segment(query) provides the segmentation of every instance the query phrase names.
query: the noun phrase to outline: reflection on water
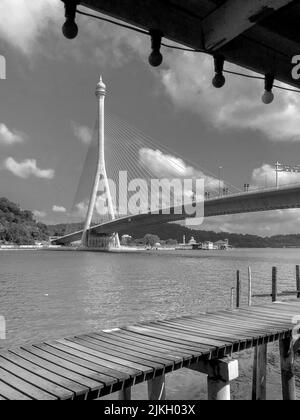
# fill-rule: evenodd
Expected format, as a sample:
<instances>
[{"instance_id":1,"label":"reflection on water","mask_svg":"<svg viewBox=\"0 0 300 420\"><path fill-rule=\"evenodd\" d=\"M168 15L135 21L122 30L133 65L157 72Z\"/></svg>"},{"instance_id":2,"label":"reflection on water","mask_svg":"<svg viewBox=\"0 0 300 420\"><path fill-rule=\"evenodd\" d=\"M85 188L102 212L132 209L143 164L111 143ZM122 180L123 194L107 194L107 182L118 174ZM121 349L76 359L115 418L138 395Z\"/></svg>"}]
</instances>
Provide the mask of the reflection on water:
<instances>
[{"instance_id":1,"label":"reflection on water","mask_svg":"<svg viewBox=\"0 0 300 420\"><path fill-rule=\"evenodd\" d=\"M7 325L7 341L0 341L0 346L9 346L86 332L91 330L108 328L144 320L155 319L195 313L205 310L228 307L230 300L230 289L235 286L235 272L240 269L243 283L243 299L246 304L247 276L247 266L251 265L253 276L253 287L255 293L271 291L271 271L273 264L279 268L279 290L295 289L295 265L300 263L300 249L262 250L244 250L226 252L180 251L152 252L132 254L118 254L32 251L0 251L0 315L5 317Z\"/></svg>"}]
</instances>

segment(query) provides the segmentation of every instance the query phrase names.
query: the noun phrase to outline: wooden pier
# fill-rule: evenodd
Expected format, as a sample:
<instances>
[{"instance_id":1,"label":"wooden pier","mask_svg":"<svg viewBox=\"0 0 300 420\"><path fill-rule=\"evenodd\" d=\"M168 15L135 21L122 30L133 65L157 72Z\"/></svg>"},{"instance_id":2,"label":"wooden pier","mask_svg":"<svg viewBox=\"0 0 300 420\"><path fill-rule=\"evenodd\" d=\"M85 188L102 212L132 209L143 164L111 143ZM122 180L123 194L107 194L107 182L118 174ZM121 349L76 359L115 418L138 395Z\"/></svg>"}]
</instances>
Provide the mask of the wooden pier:
<instances>
[{"instance_id":1,"label":"wooden pier","mask_svg":"<svg viewBox=\"0 0 300 420\"><path fill-rule=\"evenodd\" d=\"M242 309L222 311L134 325L118 329L52 341L0 352L0 400L55 400L94 399L119 391L121 399L131 399L131 386L148 381L148 399L153 400L162 400L166 398L165 375L182 368L188 368L206 374L208 379L208 398L212 400L230 400L230 382L238 377L238 360L231 359L232 354L255 347L257 362L254 371L253 399L265 399L265 380L267 343L280 341L283 399L292 400L296 398L294 370L294 359L299 341L298 336L300 325L300 301L293 301L248 307Z\"/></svg>"}]
</instances>

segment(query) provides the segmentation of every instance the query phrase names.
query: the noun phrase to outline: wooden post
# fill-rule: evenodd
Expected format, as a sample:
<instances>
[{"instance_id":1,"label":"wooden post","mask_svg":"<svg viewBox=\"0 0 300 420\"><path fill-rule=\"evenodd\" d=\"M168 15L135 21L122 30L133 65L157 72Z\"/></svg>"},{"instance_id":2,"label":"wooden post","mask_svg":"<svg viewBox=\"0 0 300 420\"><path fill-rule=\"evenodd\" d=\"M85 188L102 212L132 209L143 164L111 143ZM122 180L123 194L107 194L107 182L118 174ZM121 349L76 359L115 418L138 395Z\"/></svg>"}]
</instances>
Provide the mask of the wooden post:
<instances>
[{"instance_id":1,"label":"wooden post","mask_svg":"<svg viewBox=\"0 0 300 420\"><path fill-rule=\"evenodd\" d=\"M123 389L119 392L119 400L126 400L124 401L129 400L127 401L131 400L131 395L132 387L128 387Z\"/></svg>"},{"instance_id":2,"label":"wooden post","mask_svg":"<svg viewBox=\"0 0 300 420\"><path fill-rule=\"evenodd\" d=\"M276 302L277 300L278 291L277 290L277 268L275 267L273 267L272 272L272 302Z\"/></svg>"},{"instance_id":3,"label":"wooden post","mask_svg":"<svg viewBox=\"0 0 300 420\"><path fill-rule=\"evenodd\" d=\"M164 400L166 399L165 382L165 375L163 375L156 378L152 379L148 381L148 399L152 401L159 401Z\"/></svg>"},{"instance_id":4,"label":"wooden post","mask_svg":"<svg viewBox=\"0 0 300 420\"><path fill-rule=\"evenodd\" d=\"M252 306L252 275L251 268L249 265L248 270L248 306Z\"/></svg>"},{"instance_id":5,"label":"wooden post","mask_svg":"<svg viewBox=\"0 0 300 420\"><path fill-rule=\"evenodd\" d=\"M282 390L283 400L296 400L296 394L295 371L294 365L295 357L293 344L293 341L291 337L287 337L289 338L281 339L279 343L280 347L281 367L282 386Z\"/></svg>"},{"instance_id":6,"label":"wooden post","mask_svg":"<svg viewBox=\"0 0 300 420\"><path fill-rule=\"evenodd\" d=\"M235 291L234 286L232 289L231 287L231 291L230 304L230 309L233 310L234 310L234 289Z\"/></svg>"},{"instance_id":7,"label":"wooden post","mask_svg":"<svg viewBox=\"0 0 300 420\"><path fill-rule=\"evenodd\" d=\"M300 268L298 264L296 267L296 287L298 292L297 294L297 298L300 299Z\"/></svg>"},{"instance_id":8,"label":"wooden post","mask_svg":"<svg viewBox=\"0 0 300 420\"><path fill-rule=\"evenodd\" d=\"M253 377L252 396L252 400L256 401L259 400L266 400L266 390L267 368L267 344L256 346L254 354Z\"/></svg>"},{"instance_id":9,"label":"wooden post","mask_svg":"<svg viewBox=\"0 0 300 420\"><path fill-rule=\"evenodd\" d=\"M240 275L240 271L237 271L237 279L236 296L236 307L239 308L240 306L241 290L241 284Z\"/></svg>"}]
</instances>

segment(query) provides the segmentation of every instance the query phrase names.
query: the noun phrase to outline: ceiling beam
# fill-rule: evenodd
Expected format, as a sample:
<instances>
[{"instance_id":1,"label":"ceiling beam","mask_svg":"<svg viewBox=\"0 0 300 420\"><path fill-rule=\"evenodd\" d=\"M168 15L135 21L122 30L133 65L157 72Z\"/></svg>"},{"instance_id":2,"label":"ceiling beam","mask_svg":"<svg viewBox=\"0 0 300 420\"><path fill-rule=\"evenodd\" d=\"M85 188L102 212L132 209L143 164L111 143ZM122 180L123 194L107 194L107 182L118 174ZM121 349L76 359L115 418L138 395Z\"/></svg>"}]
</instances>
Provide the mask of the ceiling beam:
<instances>
[{"instance_id":1,"label":"ceiling beam","mask_svg":"<svg viewBox=\"0 0 300 420\"><path fill-rule=\"evenodd\" d=\"M162 31L166 38L194 48L203 48L201 26L201 20L197 16L193 16L183 10L178 10L172 7L167 1L153 0L80 0L80 4L103 14L110 16L146 30L155 29Z\"/></svg>"},{"instance_id":2,"label":"ceiling beam","mask_svg":"<svg viewBox=\"0 0 300 420\"><path fill-rule=\"evenodd\" d=\"M294 0L229 0L220 6L213 12L208 15L202 22L205 48L208 50L213 51L225 45L255 25L260 21L285 6L294 1Z\"/></svg>"}]
</instances>

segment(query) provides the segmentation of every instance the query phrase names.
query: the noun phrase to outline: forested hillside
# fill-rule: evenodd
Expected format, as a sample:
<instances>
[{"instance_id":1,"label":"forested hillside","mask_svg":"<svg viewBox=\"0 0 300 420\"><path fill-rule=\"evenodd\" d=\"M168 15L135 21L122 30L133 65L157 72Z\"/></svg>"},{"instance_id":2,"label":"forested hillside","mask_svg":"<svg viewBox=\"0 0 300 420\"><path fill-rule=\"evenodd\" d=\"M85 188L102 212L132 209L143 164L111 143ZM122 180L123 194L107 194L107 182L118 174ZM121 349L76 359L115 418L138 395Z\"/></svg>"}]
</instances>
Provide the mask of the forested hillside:
<instances>
[{"instance_id":1,"label":"forested hillside","mask_svg":"<svg viewBox=\"0 0 300 420\"><path fill-rule=\"evenodd\" d=\"M14 243L19 245L28 244L33 244L38 241L48 240L48 233L47 226L41 223L36 222L32 212L27 210L23 210L16 204L11 202L5 198L0 198L0 241L5 242Z\"/></svg>"}]
</instances>

